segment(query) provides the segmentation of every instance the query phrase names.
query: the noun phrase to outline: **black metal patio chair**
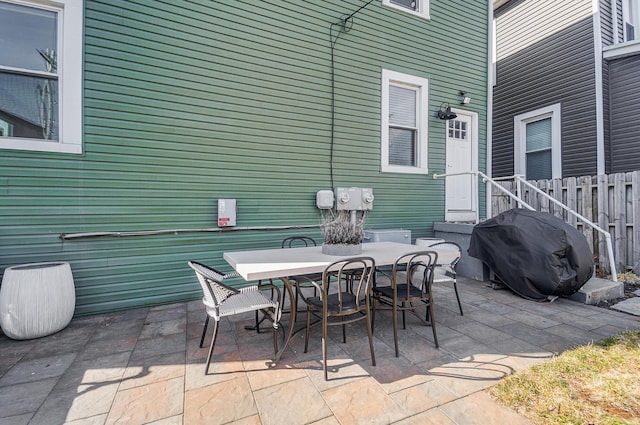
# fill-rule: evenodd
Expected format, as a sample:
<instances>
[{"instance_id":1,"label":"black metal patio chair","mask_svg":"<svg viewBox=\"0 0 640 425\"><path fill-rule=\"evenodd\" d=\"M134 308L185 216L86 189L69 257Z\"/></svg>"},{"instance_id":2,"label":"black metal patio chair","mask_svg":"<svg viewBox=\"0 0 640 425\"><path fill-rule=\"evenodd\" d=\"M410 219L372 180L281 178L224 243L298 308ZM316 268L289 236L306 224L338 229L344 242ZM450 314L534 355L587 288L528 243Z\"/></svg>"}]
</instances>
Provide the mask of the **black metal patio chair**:
<instances>
[{"instance_id":1,"label":"black metal patio chair","mask_svg":"<svg viewBox=\"0 0 640 425\"><path fill-rule=\"evenodd\" d=\"M375 359L370 311L371 286L375 269L375 260L370 257L354 257L336 261L326 267L322 275L321 284L311 282L317 289L319 295L306 298L307 310L305 345L304 352L307 353L312 315L320 317L322 325L322 348L324 375L328 381L327 352L328 326L342 326L343 342L346 343L346 324L357 322L365 319L370 348L372 364L376 365Z\"/></svg>"},{"instance_id":2,"label":"black metal patio chair","mask_svg":"<svg viewBox=\"0 0 640 425\"><path fill-rule=\"evenodd\" d=\"M388 309L392 310L395 356L399 358L398 337L398 311L402 312L403 329L406 329L406 312L410 311L422 321L432 327L435 346L438 348L438 344L433 309L432 287L435 267L437 263L438 254L434 251L419 251L403 255L396 259L392 267L391 274L385 283L380 279L376 279L372 288L373 298L373 313L372 320L375 325L375 315L377 310ZM416 307L424 307L426 311L424 320L416 311Z\"/></svg>"}]
</instances>

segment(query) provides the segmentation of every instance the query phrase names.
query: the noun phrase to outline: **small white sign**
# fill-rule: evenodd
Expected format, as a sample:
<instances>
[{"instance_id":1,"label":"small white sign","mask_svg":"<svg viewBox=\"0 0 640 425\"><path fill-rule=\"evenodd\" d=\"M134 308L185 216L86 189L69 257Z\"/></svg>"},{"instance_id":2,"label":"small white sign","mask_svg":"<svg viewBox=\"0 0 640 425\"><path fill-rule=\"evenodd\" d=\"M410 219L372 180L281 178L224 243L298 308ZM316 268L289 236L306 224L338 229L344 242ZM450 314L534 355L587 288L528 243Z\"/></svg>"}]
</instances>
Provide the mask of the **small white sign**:
<instances>
[{"instance_id":1,"label":"small white sign","mask_svg":"<svg viewBox=\"0 0 640 425\"><path fill-rule=\"evenodd\" d=\"M218 199L218 227L228 227L236 225L236 199Z\"/></svg>"}]
</instances>

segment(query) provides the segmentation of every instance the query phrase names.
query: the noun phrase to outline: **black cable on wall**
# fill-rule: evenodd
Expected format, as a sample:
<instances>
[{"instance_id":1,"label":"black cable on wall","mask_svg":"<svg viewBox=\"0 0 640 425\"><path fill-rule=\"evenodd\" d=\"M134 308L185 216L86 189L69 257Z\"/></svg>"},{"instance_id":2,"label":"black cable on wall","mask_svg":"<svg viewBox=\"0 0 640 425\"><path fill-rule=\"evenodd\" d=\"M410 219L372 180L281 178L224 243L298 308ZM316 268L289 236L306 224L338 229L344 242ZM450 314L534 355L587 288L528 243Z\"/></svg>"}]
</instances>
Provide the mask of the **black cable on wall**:
<instances>
[{"instance_id":1,"label":"black cable on wall","mask_svg":"<svg viewBox=\"0 0 640 425\"><path fill-rule=\"evenodd\" d=\"M330 28L331 67L331 104L330 143L330 158L329 162L330 168L331 189L335 188L334 179L333 159L334 155L335 120L335 46L342 33L349 32L353 26L353 17L364 8L371 4L375 0L370 0L352 13L348 15L344 15L338 22L331 23ZM337 34L334 39L334 26L339 26Z\"/></svg>"}]
</instances>

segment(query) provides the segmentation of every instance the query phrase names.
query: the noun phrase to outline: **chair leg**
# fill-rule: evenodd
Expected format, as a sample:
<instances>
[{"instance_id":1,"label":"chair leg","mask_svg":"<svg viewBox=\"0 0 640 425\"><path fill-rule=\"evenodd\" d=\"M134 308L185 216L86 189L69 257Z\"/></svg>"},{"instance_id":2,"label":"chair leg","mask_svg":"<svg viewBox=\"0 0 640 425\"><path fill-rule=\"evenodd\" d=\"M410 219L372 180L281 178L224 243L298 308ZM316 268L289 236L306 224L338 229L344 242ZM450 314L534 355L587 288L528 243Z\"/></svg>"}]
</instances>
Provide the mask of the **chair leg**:
<instances>
[{"instance_id":1,"label":"chair leg","mask_svg":"<svg viewBox=\"0 0 640 425\"><path fill-rule=\"evenodd\" d=\"M376 298L372 296L371 318L371 327L373 333L373 331L375 322L376 306Z\"/></svg>"},{"instance_id":2,"label":"chair leg","mask_svg":"<svg viewBox=\"0 0 640 425\"><path fill-rule=\"evenodd\" d=\"M264 315L260 320L259 316L259 312L257 309L255 312L255 324L256 325L252 326L247 325L243 328L248 331L252 331L254 330L258 333L260 333L260 325L266 318Z\"/></svg>"},{"instance_id":3,"label":"chair leg","mask_svg":"<svg viewBox=\"0 0 640 425\"><path fill-rule=\"evenodd\" d=\"M405 311L406 306L405 302L402 302L402 317L403 329L406 329L406 309Z\"/></svg>"},{"instance_id":4,"label":"chair leg","mask_svg":"<svg viewBox=\"0 0 640 425\"><path fill-rule=\"evenodd\" d=\"M306 329L305 338L304 353L307 353L308 349L309 333L310 329L311 313L309 307L307 307L307 312Z\"/></svg>"},{"instance_id":5,"label":"chair leg","mask_svg":"<svg viewBox=\"0 0 640 425\"><path fill-rule=\"evenodd\" d=\"M393 303L393 309L392 313L393 315L392 319L393 325L394 338L395 354L396 357L399 357L398 338L397 332L398 328L398 308L397 303L395 300Z\"/></svg>"},{"instance_id":6,"label":"chair leg","mask_svg":"<svg viewBox=\"0 0 640 425\"><path fill-rule=\"evenodd\" d=\"M205 375L208 375L208 372L211 360L214 347L218 331L219 326L218 325L218 320L214 320L214 328L211 342L206 362L205 373Z\"/></svg>"},{"instance_id":7,"label":"chair leg","mask_svg":"<svg viewBox=\"0 0 640 425\"><path fill-rule=\"evenodd\" d=\"M435 348L439 348L438 340L437 339L435 323L434 314L433 304L431 298L429 301L428 307L428 311L430 319L430 323L432 328L434 340Z\"/></svg>"},{"instance_id":8,"label":"chair leg","mask_svg":"<svg viewBox=\"0 0 640 425\"><path fill-rule=\"evenodd\" d=\"M206 332L210 317L207 315L204 325L202 334L199 346L201 348L203 347L204 339L205 341Z\"/></svg>"},{"instance_id":9,"label":"chair leg","mask_svg":"<svg viewBox=\"0 0 640 425\"><path fill-rule=\"evenodd\" d=\"M322 324L322 344L323 360L323 364L325 381L328 381L328 377L327 354L327 345L328 329L327 318L323 315Z\"/></svg>"},{"instance_id":10,"label":"chair leg","mask_svg":"<svg viewBox=\"0 0 640 425\"><path fill-rule=\"evenodd\" d=\"M342 327L343 339L343 343L346 343L346 325L344 324L340 327ZM344 321L344 317L342 317L341 320Z\"/></svg>"},{"instance_id":11,"label":"chair leg","mask_svg":"<svg viewBox=\"0 0 640 425\"><path fill-rule=\"evenodd\" d=\"M371 355L372 365L376 367L376 363L374 351L373 339L372 322L371 317L369 313L369 309L367 309L366 314L366 322L369 341Z\"/></svg>"},{"instance_id":12,"label":"chair leg","mask_svg":"<svg viewBox=\"0 0 640 425\"><path fill-rule=\"evenodd\" d=\"M278 340L277 342L278 336L278 329L275 325L277 324L275 323L274 322L273 333L273 339L274 349L274 353L277 354L278 350Z\"/></svg>"},{"instance_id":13,"label":"chair leg","mask_svg":"<svg viewBox=\"0 0 640 425\"><path fill-rule=\"evenodd\" d=\"M453 283L454 290L456 295L457 301L459 308L461 316L463 316L463 311L460 300L459 294L458 292L456 278L454 278Z\"/></svg>"},{"instance_id":14,"label":"chair leg","mask_svg":"<svg viewBox=\"0 0 640 425\"><path fill-rule=\"evenodd\" d=\"M266 317L264 315L262 319L259 318L259 310L255 310L255 325L254 327L250 326L245 326L245 330L256 330L257 333L260 333L260 324L264 321ZM273 288L272 290L271 288L271 298L273 298L274 292ZM258 286L260 286L262 282L260 279L258 282ZM283 305L284 303L284 296L286 296L286 292L283 296Z\"/></svg>"}]
</instances>

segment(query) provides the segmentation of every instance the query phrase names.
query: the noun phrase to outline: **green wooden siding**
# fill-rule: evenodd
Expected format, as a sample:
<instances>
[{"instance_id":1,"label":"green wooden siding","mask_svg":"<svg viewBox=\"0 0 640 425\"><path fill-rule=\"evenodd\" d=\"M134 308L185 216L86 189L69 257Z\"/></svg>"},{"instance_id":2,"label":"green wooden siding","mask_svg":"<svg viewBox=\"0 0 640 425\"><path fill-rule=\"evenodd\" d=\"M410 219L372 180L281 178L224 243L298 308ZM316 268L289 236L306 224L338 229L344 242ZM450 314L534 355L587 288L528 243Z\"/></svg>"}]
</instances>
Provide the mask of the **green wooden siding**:
<instances>
[{"instance_id":1,"label":"green wooden siding","mask_svg":"<svg viewBox=\"0 0 640 425\"><path fill-rule=\"evenodd\" d=\"M331 187L329 168L331 115L329 25L365 3L353 0L271 1L201 0L188 2L91 0L85 1L84 104L84 155L76 155L5 150L0 154L0 267L39 261L70 261L77 289L77 315L88 314L199 298L199 287L185 261L195 259L228 271L222 251L278 246L284 236L302 233L321 239L318 229L265 231L197 232L143 236L82 238L62 241L59 235L82 232L119 232L215 228L217 198L237 198L239 227L313 225L319 222L314 193ZM467 91L473 99L468 109L480 113L480 169L485 165L488 2L431 1L431 20L425 20L375 2L356 15L351 31L341 34L335 48L336 75L334 169L335 187L373 187L376 200L368 221L370 228L409 228L415 237L431 236L433 222L444 220L444 182L427 176L380 173L380 99L381 69L388 69L429 79L429 173L444 173L444 123L434 116L442 101L457 105L459 89Z\"/></svg>"}]
</instances>

